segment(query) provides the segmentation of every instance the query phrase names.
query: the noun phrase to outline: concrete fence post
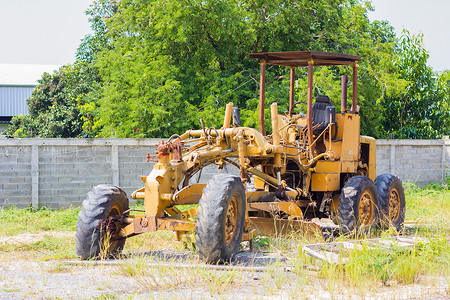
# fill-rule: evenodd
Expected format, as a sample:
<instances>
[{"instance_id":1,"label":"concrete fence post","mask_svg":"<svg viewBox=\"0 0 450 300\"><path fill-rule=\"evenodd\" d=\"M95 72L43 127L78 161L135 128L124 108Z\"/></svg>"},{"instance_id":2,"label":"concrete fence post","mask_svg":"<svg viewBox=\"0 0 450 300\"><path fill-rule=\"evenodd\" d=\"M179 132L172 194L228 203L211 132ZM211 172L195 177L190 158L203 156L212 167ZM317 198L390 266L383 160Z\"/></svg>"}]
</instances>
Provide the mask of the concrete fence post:
<instances>
[{"instance_id":1,"label":"concrete fence post","mask_svg":"<svg viewBox=\"0 0 450 300\"><path fill-rule=\"evenodd\" d=\"M447 166L448 168L447 159L448 159L447 154L449 151L450 145L450 141L449 136L443 136L442 139L443 143L442 152L442 181L443 185L445 183L445 179L447 175Z\"/></svg>"},{"instance_id":2,"label":"concrete fence post","mask_svg":"<svg viewBox=\"0 0 450 300\"><path fill-rule=\"evenodd\" d=\"M111 155L112 155L111 159L112 177L113 185L118 186L120 186L120 182L119 165L119 156L118 145L112 145L111 148Z\"/></svg>"},{"instance_id":3,"label":"concrete fence post","mask_svg":"<svg viewBox=\"0 0 450 300\"><path fill-rule=\"evenodd\" d=\"M390 146L390 173L396 175L396 161L395 146L396 145L392 144ZM392 142L394 142L393 140Z\"/></svg>"},{"instance_id":4,"label":"concrete fence post","mask_svg":"<svg viewBox=\"0 0 450 300\"><path fill-rule=\"evenodd\" d=\"M32 180L31 195L32 203L31 201L32 208L38 208L39 206L39 149L38 145L33 144L32 146L31 157L31 172Z\"/></svg>"}]
</instances>

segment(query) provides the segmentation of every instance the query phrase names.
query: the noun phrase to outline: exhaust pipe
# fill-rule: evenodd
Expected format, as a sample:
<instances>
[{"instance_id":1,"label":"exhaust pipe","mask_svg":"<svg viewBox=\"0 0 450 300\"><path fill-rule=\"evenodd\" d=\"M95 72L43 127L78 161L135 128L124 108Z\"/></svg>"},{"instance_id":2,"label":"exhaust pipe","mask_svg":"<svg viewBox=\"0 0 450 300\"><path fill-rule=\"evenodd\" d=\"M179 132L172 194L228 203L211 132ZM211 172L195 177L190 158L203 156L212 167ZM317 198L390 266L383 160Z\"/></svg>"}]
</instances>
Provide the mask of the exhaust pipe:
<instances>
[{"instance_id":1,"label":"exhaust pipe","mask_svg":"<svg viewBox=\"0 0 450 300\"><path fill-rule=\"evenodd\" d=\"M346 75L342 75L341 80L341 112L343 113L347 112L347 94L348 76Z\"/></svg>"}]
</instances>

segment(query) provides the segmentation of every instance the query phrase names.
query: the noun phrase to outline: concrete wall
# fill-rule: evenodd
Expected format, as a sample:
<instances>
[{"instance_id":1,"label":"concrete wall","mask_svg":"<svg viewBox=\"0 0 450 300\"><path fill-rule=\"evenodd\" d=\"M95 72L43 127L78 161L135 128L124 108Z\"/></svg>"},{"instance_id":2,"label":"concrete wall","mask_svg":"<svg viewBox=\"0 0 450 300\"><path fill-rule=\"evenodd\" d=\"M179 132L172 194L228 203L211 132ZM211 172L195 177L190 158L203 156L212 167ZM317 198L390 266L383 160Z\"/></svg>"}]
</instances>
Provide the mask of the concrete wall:
<instances>
[{"instance_id":1,"label":"concrete wall","mask_svg":"<svg viewBox=\"0 0 450 300\"><path fill-rule=\"evenodd\" d=\"M129 195L135 190L143 186L140 176L148 174L152 168L153 163L146 163L146 153L154 153L155 146L161 139L14 139L0 138L0 206L15 205L19 207L34 206L32 207L44 206L54 208L63 208L72 205L77 206L81 204L87 193L93 186L103 183L110 183L121 186ZM390 173L396 174L405 181L415 182L419 184L443 181L446 173L450 168L450 139L440 140L377 140L377 174ZM213 165L203 171L201 182L206 182L217 170ZM238 174L237 169L229 167L228 172Z\"/></svg>"}]
</instances>

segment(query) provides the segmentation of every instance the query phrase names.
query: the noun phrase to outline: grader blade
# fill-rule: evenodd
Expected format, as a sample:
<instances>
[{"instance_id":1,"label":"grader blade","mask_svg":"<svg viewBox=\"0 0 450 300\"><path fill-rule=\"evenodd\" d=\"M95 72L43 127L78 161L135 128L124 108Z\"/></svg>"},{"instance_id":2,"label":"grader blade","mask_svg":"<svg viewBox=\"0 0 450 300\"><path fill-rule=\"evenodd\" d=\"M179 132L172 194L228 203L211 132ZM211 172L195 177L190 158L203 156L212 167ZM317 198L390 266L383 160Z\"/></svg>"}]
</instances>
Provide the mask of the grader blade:
<instances>
[{"instance_id":1,"label":"grader blade","mask_svg":"<svg viewBox=\"0 0 450 300\"><path fill-rule=\"evenodd\" d=\"M317 224L311 221L297 220L275 219L271 218L249 217L250 221L255 228L258 234L263 235L280 236L284 236L291 233L295 233L300 234L306 239L310 241L325 240L321 227Z\"/></svg>"}]
</instances>

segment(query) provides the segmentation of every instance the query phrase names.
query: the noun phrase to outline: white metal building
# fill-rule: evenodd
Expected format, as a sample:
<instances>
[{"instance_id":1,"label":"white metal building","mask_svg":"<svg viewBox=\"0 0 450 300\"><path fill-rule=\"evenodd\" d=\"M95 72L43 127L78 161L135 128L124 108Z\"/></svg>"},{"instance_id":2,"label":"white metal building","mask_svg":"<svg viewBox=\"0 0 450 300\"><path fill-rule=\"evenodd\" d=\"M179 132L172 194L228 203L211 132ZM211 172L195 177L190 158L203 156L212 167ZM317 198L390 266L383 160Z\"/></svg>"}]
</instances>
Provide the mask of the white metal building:
<instances>
[{"instance_id":1,"label":"white metal building","mask_svg":"<svg viewBox=\"0 0 450 300\"><path fill-rule=\"evenodd\" d=\"M6 130L12 117L22 114L28 114L28 111L26 99L31 96L31 94L44 72L52 74L54 71L58 70L60 66L54 65L36 65L14 64L0 64L0 133Z\"/></svg>"}]
</instances>

